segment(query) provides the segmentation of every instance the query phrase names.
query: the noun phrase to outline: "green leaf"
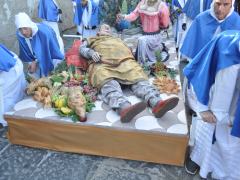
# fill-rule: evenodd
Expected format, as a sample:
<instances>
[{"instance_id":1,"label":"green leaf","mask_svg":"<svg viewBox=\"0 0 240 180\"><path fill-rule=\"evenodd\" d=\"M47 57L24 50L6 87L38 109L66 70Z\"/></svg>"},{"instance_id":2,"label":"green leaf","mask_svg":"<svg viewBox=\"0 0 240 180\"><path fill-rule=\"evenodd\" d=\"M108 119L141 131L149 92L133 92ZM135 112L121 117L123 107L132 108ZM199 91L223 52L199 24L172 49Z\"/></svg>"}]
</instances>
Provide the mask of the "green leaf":
<instances>
[{"instance_id":1,"label":"green leaf","mask_svg":"<svg viewBox=\"0 0 240 180\"><path fill-rule=\"evenodd\" d=\"M155 54L157 61L161 61L162 59L161 51L160 50L156 50L158 51L155 51Z\"/></svg>"},{"instance_id":2,"label":"green leaf","mask_svg":"<svg viewBox=\"0 0 240 180\"><path fill-rule=\"evenodd\" d=\"M126 0L124 0L122 1L121 12L123 14L127 14L128 12L128 5Z\"/></svg>"},{"instance_id":3,"label":"green leaf","mask_svg":"<svg viewBox=\"0 0 240 180\"><path fill-rule=\"evenodd\" d=\"M77 114L73 114L71 117L72 121L75 122L79 121L80 118L79 117Z\"/></svg>"},{"instance_id":4,"label":"green leaf","mask_svg":"<svg viewBox=\"0 0 240 180\"><path fill-rule=\"evenodd\" d=\"M71 74L75 74L76 68L74 65L70 65L68 68L68 72Z\"/></svg>"},{"instance_id":5,"label":"green leaf","mask_svg":"<svg viewBox=\"0 0 240 180\"><path fill-rule=\"evenodd\" d=\"M68 67L65 60L62 61L62 62L58 64L56 68L54 69L53 74L61 73L63 71L67 71L68 69Z\"/></svg>"},{"instance_id":6,"label":"green leaf","mask_svg":"<svg viewBox=\"0 0 240 180\"><path fill-rule=\"evenodd\" d=\"M53 81L54 84L56 82L61 83L64 79L64 77L62 76L57 75L53 75L49 78Z\"/></svg>"},{"instance_id":7,"label":"green leaf","mask_svg":"<svg viewBox=\"0 0 240 180\"><path fill-rule=\"evenodd\" d=\"M60 109L55 108L54 111L61 117L66 117L66 115L62 113Z\"/></svg>"}]
</instances>

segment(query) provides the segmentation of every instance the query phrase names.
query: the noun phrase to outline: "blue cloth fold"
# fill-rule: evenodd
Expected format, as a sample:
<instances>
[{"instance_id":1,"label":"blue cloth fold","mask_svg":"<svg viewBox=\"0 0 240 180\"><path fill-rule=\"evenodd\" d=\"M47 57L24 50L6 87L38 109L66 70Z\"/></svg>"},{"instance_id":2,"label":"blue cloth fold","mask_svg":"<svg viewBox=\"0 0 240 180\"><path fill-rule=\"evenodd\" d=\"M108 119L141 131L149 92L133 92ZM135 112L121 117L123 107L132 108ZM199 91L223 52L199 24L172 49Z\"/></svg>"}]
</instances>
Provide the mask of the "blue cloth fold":
<instances>
[{"instance_id":1,"label":"blue cloth fold","mask_svg":"<svg viewBox=\"0 0 240 180\"><path fill-rule=\"evenodd\" d=\"M17 37L19 41L19 50L20 48L19 58L23 61L27 62L31 62L35 60L36 59L38 60L41 72L43 74L46 76L48 75L50 71L52 71L54 67L53 64L53 59L57 59L60 60L64 59L64 55L61 53L56 36L55 32L49 27L47 25L43 24L39 23L41 24L37 24L38 28L38 30L36 34L32 37L31 44L33 52L32 54L26 42L25 38L21 36L19 31L17 31Z\"/></svg>"},{"instance_id":2,"label":"blue cloth fold","mask_svg":"<svg viewBox=\"0 0 240 180\"><path fill-rule=\"evenodd\" d=\"M188 81L192 85L196 95L199 102L205 105L208 105L209 99L209 94L211 86L215 83L215 78L218 71L236 64L240 64L240 52L239 48L240 38L240 31L229 30L220 34L215 38L208 43L195 57L190 64L185 67L183 72L186 77ZM240 125L239 127L240 121L240 100L238 100L238 103L234 121L233 130L233 134L239 137L240 133Z\"/></svg>"},{"instance_id":3,"label":"blue cloth fold","mask_svg":"<svg viewBox=\"0 0 240 180\"><path fill-rule=\"evenodd\" d=\"M14 65L15 67L16 62L16 58L15 60L14 56L4 45L0 44L0 71L3 71L8 72Z\"/></svg>"},{"instance_id":4,"label":"blue cloth fold","mask_svg":"<svg viewBox=\"0 0 240 180\"><path fill-rule=\"evenodd\" d=\"M45 20L53 22L58 22L59 18L58 19L59 11L59 10L55 3L54 4L53 0L39 0L38 9L38 17Z\"/></svg>"},{"instance_id":5,"label":"blue cloth fold","mask_svg":"<svg viewBox=\"0 0 240 180\"><path fill-rule=\"evenodd\" d=\"M172 6L175 6L181 9L182 9L181 4L180 6L179 0L172 0Z\"/></svg>"},{"instance_id":6,"label":"blue cloth fold","mask_svg":"<svg viewBox=\"0 0 240 180\"><path fill-rule=\"evenodd\" d=\"M200 0L188 0L183 8L183 11L186 15L188 17L193 20L194 20L196 16L200 13ZM212 1L213 0L204 0L203 3L203 11L204 11L210 8Z\"/></svg>"},{"instance_id":7,"label":"blue cloth fold","mask_svg":"<svg viewBox=\"0 0 240 180\"><path fill-rule=\"evenodd\" d=\"M239 15L235 12L234 12L225 20L221 23L220 23L210 15L210 10L207 10L196 17L196 18L193 22L187 33L180 51L184 55L192 59L193 59L200 50L213 38L218 26L220 26L221 30L221 31L230 30L239 30L240 28L240 19Z\"/></svg>"}]
</instances>

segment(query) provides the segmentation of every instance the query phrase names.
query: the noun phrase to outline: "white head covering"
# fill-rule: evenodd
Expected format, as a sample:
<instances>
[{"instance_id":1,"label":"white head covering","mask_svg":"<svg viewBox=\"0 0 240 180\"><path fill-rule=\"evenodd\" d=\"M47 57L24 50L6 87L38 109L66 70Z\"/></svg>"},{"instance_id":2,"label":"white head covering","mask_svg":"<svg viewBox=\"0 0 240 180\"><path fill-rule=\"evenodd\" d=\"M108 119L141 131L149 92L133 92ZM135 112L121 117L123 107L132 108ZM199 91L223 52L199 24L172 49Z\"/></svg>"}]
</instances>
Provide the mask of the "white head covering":
<instances>
[{"instance_id":1,"label":"white head covering","mask_svg":"<svg viewBox=\"0 0 240 180\"><path fill-rule=\"evenodd\" d=\"M235 0L232 0L232 6L229 13L228 14L223 20L219 20L216 16L214 10L214 6L215 0L213 0L211 4L210 11L210 13L212 16L213 17L219 22L222 22L234 12L234 6Z\"/></svg>"},{"instance_id":2,"label":"white head covering","mask_svg":"<svg viewBox=\"0 0 240 180\"><path fill-rule=\"evenodd\" d=\"M15 16L15 24L17 28L17 29L25 27L31 28L32 30L33 35L36 34L37 30L38 32L38 28L36 24L37 23L32 22L32 21L28 15L24 12L21 12L16 15Z\"/></svg>"}]
</instances>

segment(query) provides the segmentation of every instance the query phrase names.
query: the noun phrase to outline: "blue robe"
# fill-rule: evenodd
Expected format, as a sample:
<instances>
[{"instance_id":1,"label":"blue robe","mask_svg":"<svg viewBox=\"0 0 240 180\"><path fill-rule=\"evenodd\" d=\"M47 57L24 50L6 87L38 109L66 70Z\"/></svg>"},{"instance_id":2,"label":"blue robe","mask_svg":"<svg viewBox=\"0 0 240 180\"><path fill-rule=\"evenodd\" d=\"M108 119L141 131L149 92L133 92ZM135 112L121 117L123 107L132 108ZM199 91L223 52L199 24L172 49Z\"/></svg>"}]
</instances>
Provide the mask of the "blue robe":
<instances>
[{"instance_id":1,"label":"blue robe","mask_svg":"<svg viewBox=\"0 0 240 180\"><path fill-rule=\"evenodd\" d=\"M186 15L188 17L193 20L194 20L196 16L200 13L200 0L188 0L185 5L183 9L183 11ZM212 1L213 0L206 0L204 1L203 2L203 11L204 11L210 8Z\"/></svg>"},{"instance_id":2,"label":"blue robe","mask_svg":"<svg viewBox=\"0 0 240 180\"><path fill-rule=\"evenodd\" d=\"M172 6L175 6L181 9L182 9L181 4L180 6L179 0L172 0ZM187 1L188 0L186 0L186 1Z\"/></svg>"},{"instance_id":3,"label":"blue robe","mask_svg":"<svg viewBox=\"0 0 240 180\"><path fill-rule=\"evenodd\" d=\"M15 67L16 62L16 58L15 60L14 56L4 45L0 44L0 71L4 71L8 72L14 65Z\"/></svg>"},{"instance_id":4,"label":"blue robe","mask_svg":"<svg viewBox=\"0 0 240 180\"><path fill-rule=\"evenodd\" d=\"M229 30L239 30L240 28L240 19L239 15L235 12L234 12L225 20L221 23L219 23L216 19L211 16L210 11L211 10L207 10L196 17L189 29L187 33L180 51L184 55L192 59L196 56L199 51L212 39L219 25L222 31Z\"/></svg>"},{"instance_id":5,"label":"blue robe","mask_svg":"<svg viewBox=\"0 0 240 180\"><path fill-rule=\"evenodd\" d=\"M76 3L74 18L74 24L79 25L81 24L82 20L82 16L84 11L87 6L82 7L81 2L81 0L74 0ZM92 6L92 13L90 22L89 26L93 27L94 26L98 26L99 24L99 11L98 13L99 9L98 6L91 0Z\"/></svg>"},{"instance_id":6,"label":"blue robe","mask_svg":"<svg viewBox=\"0 0 240 180\"><path fill-rule=\"evenodd\" d=\"M172 6L175 6L181 9L181 5L180 5L178 0L172 0Z\"/></svg>"},{"instance_id":7,"label":"blue robe","mask_svg":"<svg viewBox=\"0 0 240 180\"><path fill-rule=\"evenodd\" d=\"M39 0L38 9L38 17L47 21L56 22L58 22L59 18L58 17L59 13L58 15L59 10L55 3L54 4L53 0Z\"/></svg>"},{"instance_id":8,"label":"blue robe","mask_svg":"<svg viewBox=\"0 0 240 180\"><path fill-rule=\"evenodd\" d=\"M60 59L58 60L64 59L64 57L60 50L56 36L55 32L48 26L44 24L40 23L41 24L37 24L38 28L38 30L36 34L32 37L31 43L32 49L34 54L32 54L26 42L24 37L22 37L19 33L21 32L17 32L17 37L19 41L19 50L20 48L19 58L23 61L27 62L31 62L36 59L38 60L40 69L42 74L46 77L54 68L53 63L53 59Z\"/></svg>"},{"instance_id":9,"label":"blue robe","mask_svg":"<svg viewBox=\"0 0 240 180\"><path fill-rule=\"evenodd\" d=\"M208 105L209 99L209 94L211 86L215 83L215 78L218 71L236 64L240 64L240 52L239 48L240 36L240 31L229 30L222 33L215 38L206 45L192 61L190 64L188 64L184 70L184 74L187 78L189 83L191 83L196 95L199 102L205 105ZM235 116L234 124L233 125L232 134L240 138L240 95L239 95L237 108Z\"/></svg>"}]
</instances>

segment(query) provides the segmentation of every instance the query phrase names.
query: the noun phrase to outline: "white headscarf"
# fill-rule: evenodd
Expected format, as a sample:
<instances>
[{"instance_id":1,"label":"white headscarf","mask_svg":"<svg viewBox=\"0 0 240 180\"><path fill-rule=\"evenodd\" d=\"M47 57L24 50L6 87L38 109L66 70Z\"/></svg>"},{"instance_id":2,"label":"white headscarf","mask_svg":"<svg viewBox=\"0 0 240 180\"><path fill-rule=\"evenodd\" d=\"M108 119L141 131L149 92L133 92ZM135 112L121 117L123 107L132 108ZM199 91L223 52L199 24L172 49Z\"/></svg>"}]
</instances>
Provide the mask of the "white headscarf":
<instances>
[{"instance_id":1,"label":"white headscarf","mask_svg":"<svg viewBox=\"0 0 240 180\"><path fill-rule=\"evenodd\" d=\"M17 29L25 27L31 28L32 30L32 36L34 36L38 30L38 28L36 24L37 23L32 22L32 21L28 15L24 12L21 12L16 15L15 16L15 24L17 28Z\"/></svg>"},{"instance_id":2,"label":"white headscarf","mask_svg":"<svg viewBox=\"0 0 240 180\"><path fill-rule=\"evenodd\" d=\"M215 0L213 0L211 4L210 11L211 16L214 18L220 23L222 22L231 15L234 11L234 6L235 0L232 0L232 6L229 13L228 14L223 20L219 20L216 16L214 10L214 6Z\"/></svg>"}]
</instances>

